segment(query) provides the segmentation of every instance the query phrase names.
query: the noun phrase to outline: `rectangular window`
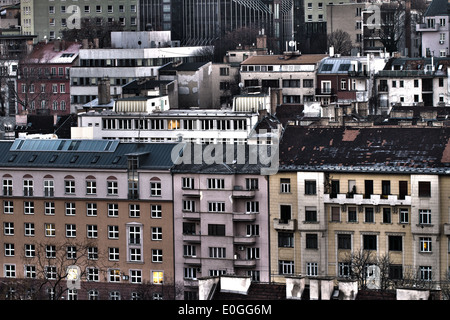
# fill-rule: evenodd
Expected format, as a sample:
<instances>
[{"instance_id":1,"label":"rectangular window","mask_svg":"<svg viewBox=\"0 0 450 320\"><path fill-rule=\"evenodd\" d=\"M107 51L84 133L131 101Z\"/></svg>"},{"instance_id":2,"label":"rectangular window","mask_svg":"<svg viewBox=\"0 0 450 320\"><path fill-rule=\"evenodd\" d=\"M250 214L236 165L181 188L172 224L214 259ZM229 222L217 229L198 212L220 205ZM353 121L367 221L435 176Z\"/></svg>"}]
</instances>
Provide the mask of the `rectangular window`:
<instances>
[{"instance_id":1,"label":"rectangular window","mask_svg":"<svg viewBox=\"0 0 450 320\"><path fill-rule=\"evenodd\" d=\"M161 195L161 182L150 182L150 196L153 197L160 197Z\"/></svg>"},{"instance_id":2,"label":"rectangular window","mask_svg":"<svg viewBox=\"0 0 450 320\"><path fill-rule=\"evenodd\" d=\"M357 208L355 207L348 207L347 211L348 217L348 222L357 222Z\"/></svg>"},{"instance_id":3,"label":"rectangular window","mask_svg":"<svg viewBox=\"0 0 450 320\"><path fill-rule=\"evenodd\" d=\"M160 205L151 205L151 218L162 218L162 206Z\"/></svg>"},{"instance_id":4,"label":"rectangular window","mask_svg":"<svg viewBox=\"0 0 450 320\"><path fill-rule=\"evenodd\" d=\"M208 224L208 235L211 236L225 236L225 225L219 224Z\"/></svg>"},{"instance_id":5,"label":"rectangular window","mask_svg":"<svg viewBox=\"0 0 450 320\"><path fill-rule=\"evenodd\" d=\"M365 210L365 222L368 223L374 223L374 211L373 207L366 207Z\"/></svg>"},{"instance_id":6,"label":"rectangular window","mask_svg":"<svg viewBox=\"0 0 450 320\"><path fill-rule=\"evenodd\" d=\"M306 249L318 249L318 239L317 234L306 234Z\"/></svg>"},{"instance_id":7,"label":"rectangular window","mask_svg":"<svg viewBox=\"0 0 450 320\"><path fill-rule=\"evenodd\" d=\"M383 208L383 223L389 223L393 222L391 220L391 208Z\"/></svg>"},{"instance_id":8,"label":"rectangular window","mask_svg":"<svg viewBox=\"0 0 450 320\"><path fill-rule=\"evenodd\" d=\"M280 205L280 223L288 223L291 218L291 206L289 205Z\"/></svg>"},{"instance_id":9,"label":"rectangular window","mask_svg":"<svg viewBox=\"0 0 450 320\"><path fill-rule=\"evenodd\" d=\"M419 193L419 197L431 197L431 183L428 181L419 181L418 183Z\"/></svg>"},{"instance_id":10,"label":"rectangular window","mask_svg":"<svg viewBox=\"0 0 450 320\"><path fill-rule=\"evenodd\" d=\"M225 187L224 179L212 179L208 178L207 181L207 185L208 189L224 189Z\"/></svg>"},{"instance_id":11,"label":"rectangular window","mask_svg":"<svg viewBox=\"0 0 450 320\"><path fill-rule=\"evenodd\" d=\"M419 209L419 224L431 224L431 210L429 209Z\"/></svg>"},{"instance_id":12,"label":"rectangular window","mask_svg":"<svg viewBox=\"0 0 450 320\"><path fill-rule=\"evenodd\" d=\"M338 249L351 249L351 235L349 234L338 234Z\"/></svg>"},{"instance_id":13,"label":"rectangular window","mask_svg":"<svg viewBox=\"0 0 450 320\"><path fill-rule=\"evenodd\" d=\"M377 250L377 236L375 235L363 235L363 249L366 250Z\"/></svg>"},{"instance_id":14,"label":"rectangular window","mask_svg":"<svg viewBox=\"0 0 450 320\"><path fill-rule=\"evenodd\" d=\"M211 212L225 212L225 202L209 202L208 205L208 211Z\"/></svg>"},{"instance_id":15,"label":"rectangular window","mask_svg":"<svg viewBox=\"0 0 450 320\"><path fill-rule=\"evenodd\" d=\"M182 188L185 189L194 189L194 178L187 177L183 177L182 180Z\"/></svg>"},{"instance_id":16,"label":"rectangular window","mask_svg":"<svg viewBox=\"0 0 450 320\"><path fill-rule=\"evenodd\" d=\"M305 180L305 194L308 195L315 195L316 193L316 181L314 180Z\"/></svg>"},{"instance_id":17,"label":"rectangular window","mask_svg":"<svg viewBox=\"0 0 450 320\"><path fill-rule=\"evenodd\" d=\"M402 251L402 236L389 236L388 238L389 250L392 251Z\"/></svg>"},{"instance_id":18,"label":"rectangular window","mask_svg":"<svg viewBox=\"0 0 450 320\"><path fill-rule=\"evenodd\" d=\"M281 178L280 181L280 192L283 193L289 193L291 192L291 188L290 179L288 178Z\"/></svg>"},{"instance_id":19,"label":"rectangular window","mask_svg":"<svg viewBox=\"0 0 450 320\"><path fill-rule=\"evenodd\" d=\"M224 247L209 247L209 257L212 258L226 258L226 248Z\"/></svg>"},{"instance_id":20,"label":"rectangular window","mask_svg":"<svg viewBox=\"0 0 450 320\"><path fill-rule=\"evenodd\" d=\"M432 238L430 237L421 237L419 238L420 246L420 252L432 252Z\"/></svg>"},{"instance_id":21,"label":"rectangular window","mask_svg":"<svg viewBox=\"0 0 450 320\"><path fill-rule=\"evenodd\" d=\"M409 212L408 208L400 208L400 212L399 221L401 223L409 223Z\"/></svg>"},{"instance_id":22,"label":"rectangular window","mask_svg":"<svg viewBox=\"0 0 450 320\"><path fill-rule=\"evenodd\" d=\"M339 222L340 220L340 207L331 207L331 221L335 222Z\"/></svg>"},{"instance_id":23,"label":"rectangular window","mask_svg":"<svg viewBox=\"0 0 450 320\"><path fill-rule=\"evenodd\" d=\"M293 248L294 246L294 234L289 232L278 232L278 247L288 247Z\"/></svg>"},{"instance_id":24,"label":"rectangular window","mask_svg":"<svg viewBox=\"0 0 450 320\"><path fill-rule=\"evenodd\" d=\"M65 193L68 194L75 194L75 181L73 180L65 180Z\"/></svg>"}]
</instances>

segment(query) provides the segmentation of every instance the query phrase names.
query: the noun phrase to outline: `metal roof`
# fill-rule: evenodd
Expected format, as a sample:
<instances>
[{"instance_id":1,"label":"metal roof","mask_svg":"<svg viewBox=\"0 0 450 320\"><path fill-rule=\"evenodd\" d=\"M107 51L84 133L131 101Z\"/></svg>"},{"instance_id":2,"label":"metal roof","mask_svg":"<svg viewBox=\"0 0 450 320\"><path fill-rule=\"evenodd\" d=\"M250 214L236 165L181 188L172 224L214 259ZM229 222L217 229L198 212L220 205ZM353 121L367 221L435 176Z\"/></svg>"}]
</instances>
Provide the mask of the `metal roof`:
<instances>
[{"instance_id":1,"label":"metal roof","mask_svg":"<svg viewBox=\"0 0 450 320\"><path fill-rule=\"evenodd\" d=\"M166 170L170 169L173 165L171 154L172 150L176 144L172 143L123 143L113 140L66 140L58 139L53 141L49 140L28 140L18 139L14 141L0 141L0 167L7 167L59 168L83 168L106 169L127 169L127 160L129 156L138 156L140 160L139 165L139 169L157 170L161 169ZM57 149L62 145L62 149ZM20 141L24 141L22 145Z\"/></svg>"}]
</instances>

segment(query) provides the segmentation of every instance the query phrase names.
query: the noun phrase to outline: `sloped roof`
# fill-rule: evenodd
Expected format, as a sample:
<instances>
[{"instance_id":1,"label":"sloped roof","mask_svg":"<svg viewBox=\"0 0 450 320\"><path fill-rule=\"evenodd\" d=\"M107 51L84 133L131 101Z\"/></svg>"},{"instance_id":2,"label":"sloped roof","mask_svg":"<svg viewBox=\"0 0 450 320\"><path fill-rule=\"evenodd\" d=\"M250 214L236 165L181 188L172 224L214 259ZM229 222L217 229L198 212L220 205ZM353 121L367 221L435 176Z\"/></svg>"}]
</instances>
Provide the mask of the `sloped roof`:
<instances>
[{"instance_id":1,"label":"sloped roof","mask_svg":"<svg viewBox=\"0 0 450 320\"><path fill-rule=\"evenodd\" d=\"M181 173L185 172L207 174L260 174L262 169L271 165L269 164L263 164L260 160L259 152L267 152L267 157L270 157L270 146L264 145L263 147L255 145L220 144L200 145L186 143L185 148L180 158L180 163L173 166L172 172L177 173Z\"/></svg>"},{"instance_id":2,"label":"sloped roof","mask_svg":"<svg viewBox=\"0 0 450 320\"><path fill-rule=\"evenodd\" d=\"M450 174L450 127L436 128L431 127L419 128L379 127L348 129L349 128L314 128L287 126L280 143L280 170L313 170L326 171L330 170L372 172L408 172L441 173Z\"/></svg>"},{"instance_id":3,"label":"sloped roof","mask_svg":"<svg viewBox=\"0 0 450 320\"><path fill-rule=\"evenodd\" d=\"M52 140L24 139L18 139L14 141L0 141L0 167L7 167L59 168L123 169L127 169L127 156L132 154L140 155L139 168L143 169L156 170L162 169L166 170L170 169L173 164L171 157L171 153L175 144L165 143L159 143L155 144L147 143L120 143L115 140L86 140L56 139ZM20 141L24 142L19 148Z\"/></svg>"},{"instance_id":4,"label":"sloped roof","mask_svg":"<svg viewBox=\"0 0 450 320\"><path fill-rule=\"evenodd\" d=\"M258 55L252 56L247 59L240 64L243 65L294 65L311 64L315 64L329 56L325 54L306 54L304 55L294 56L287 58L289 59L284 58L284 55Z\"/></svg>"},{"instance_id":5,"label":"sloped roof","mask_svg":"<svg viewBox=\"0 0 450 320\"><path fill-rule=\"evenodd\" d=\"M78 56L79 51L81 47L81 44L76 42L59 41L57 45L56 39L54 42L50 42L46 43L40 42L36 44L32 52L24 59L23 63L29 63L27 64L38 63L50 63L69 64L73 62ZM55 50L55 46L60 49Z\"/></svg>"},{"instance_id":6,"label":"sloped roof","mask_svg":"<svg viewBox=\"0 0 450 320\"><path fill-rule=\"evenodd\" d=\"M429 6L428 7L424 15L425 16L441 16L450 15L450 5L447 0L433 0Z\"/></svg>"}]
</instances>

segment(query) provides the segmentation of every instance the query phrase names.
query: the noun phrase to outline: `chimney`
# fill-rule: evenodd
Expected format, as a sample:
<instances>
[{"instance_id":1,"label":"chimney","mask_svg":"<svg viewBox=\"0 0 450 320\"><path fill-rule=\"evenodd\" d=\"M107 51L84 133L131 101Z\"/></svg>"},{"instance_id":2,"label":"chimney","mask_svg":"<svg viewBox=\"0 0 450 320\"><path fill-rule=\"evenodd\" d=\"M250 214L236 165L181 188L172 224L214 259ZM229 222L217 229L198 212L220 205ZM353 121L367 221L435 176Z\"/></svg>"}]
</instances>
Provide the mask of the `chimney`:
<instances>
[{"instance_id":1,"label":"chimney","mask_svg":"<svg viewBox=\"0 0 450 320\"><path fill-rule=\"evenodd\" d=\"M256 48L259 49L266 49L267 47L267 35L264 34L264 28L256 38Z\"/></svg>"},{"instance_id":2,"label":"chimney","mask_svg":"<svg viewBox=\"0 0 450 320\"><path fill-rule=\"evenodd\" d=\"M57 52L61 51L61 41L59 37L58 39L54 40L54 51Z\"/></svg>"},{"instance_id":3,"label":"chimney","mask_svg":"<svg viewBox=\"0 0 450 320\"><path fill-rule=\"evenodd\" d=\"M103 78L99 81L98 88L98 104L101 105L107 104L109 103L111 99L110 90L110 79L108 78Z\"/></svg>"},{"instance_id":4,"label":"chimney","mask_svg":"<svg viewBox=\"0 0 450 320\"><path fill-rule=\"evenodd\" d=\"M88 39L83 39L82 42L82 49L87 49L89 48L89 44Z\"/></svg>"},{"instance_id":5,"label":"chimney","mask_svg":"<svg viewBox=\"0 0 450 320\"><path fill-rule=\"evenodd\" d=\"M98 49L99 47L99 38L94 38L93 41L93 45L95 49Z\"/></svg>"}]
</instances>

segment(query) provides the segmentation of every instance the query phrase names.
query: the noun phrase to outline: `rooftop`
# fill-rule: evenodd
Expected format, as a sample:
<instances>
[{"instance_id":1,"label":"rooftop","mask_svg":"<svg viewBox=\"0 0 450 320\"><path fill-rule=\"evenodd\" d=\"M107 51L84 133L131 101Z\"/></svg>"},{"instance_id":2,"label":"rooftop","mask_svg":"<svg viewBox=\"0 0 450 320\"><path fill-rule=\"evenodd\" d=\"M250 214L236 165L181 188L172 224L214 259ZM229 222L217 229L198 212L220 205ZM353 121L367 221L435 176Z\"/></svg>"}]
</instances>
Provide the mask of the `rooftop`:
<instances>
[{"instance_id":1,"label":"rooftop","mask_svg":"<svg viewBox=\"0 0 450 320\"><path fill-rule=\"evenodd\" d=\"M59 168L90 168L99 169L103 168L112 169L127 169L127 155L140 154L139 168L144 169L159 169L168 170L173 164L171 157L171 153L175 144L163 143L154 144L144 143L120 143L114 140L88 140L54 139L45 140L39 139L17 139L14 141L0 141L0 167L7 167Z\"/></svg>"},{"instance_id":2,"label":"rooftop","mask_svg":"<svg viewBox=\"0 0 450 320\"><path fill-rule=\"evenodd\" d=\"M295 55L291 56L279 55L258 55L252 56L247 59L240 64L243 65L294 65L315 64L329 56L326 54L307 54L305 55Z\"/></svg>"},{"instance_id":3,"label":"rooftop","mask_svg":"<svg viewBox=\"0 0 450 320\"><path fill-rule=\"evenodd\" d=\"M81 43L56 40L55 41L46 43L40 42L36 44L31 54L25 58L25 63L42 63L46 64L51 63L59 63L63 64L68 63L72 63L78 56L79 51L81 47Z\"/></svg>"},{"instance_id":4,"label":"rooftop","mask_svg":"<svg viewBox=\"0 0 450 320\"><path fill-rule=\"evenodd\" d=\"M310 170L329 171L386 172L396 173L413 172L450 174L450 127L441 128L426 127L422 128L377 127L359 128L333 128L325 127L313 128L289 126L285 130L280 145L280 170Z\"/></svg>"}]
</instances>

